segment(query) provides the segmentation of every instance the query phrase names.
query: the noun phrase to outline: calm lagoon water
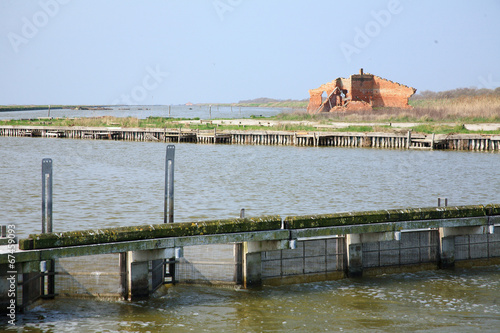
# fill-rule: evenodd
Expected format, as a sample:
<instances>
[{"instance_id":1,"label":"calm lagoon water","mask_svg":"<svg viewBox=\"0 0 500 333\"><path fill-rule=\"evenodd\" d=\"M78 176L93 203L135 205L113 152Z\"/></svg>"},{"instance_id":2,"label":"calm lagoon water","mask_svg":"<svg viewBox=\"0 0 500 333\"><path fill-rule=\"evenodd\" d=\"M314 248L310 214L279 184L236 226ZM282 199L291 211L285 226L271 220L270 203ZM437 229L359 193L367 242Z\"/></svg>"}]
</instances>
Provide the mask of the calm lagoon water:
<instances>
[{"instance_id":1,"label":"calm lagoon water","mask_svg":"<svg viewBox=\"0 0 500 333\"><path fill-rule=\"evenodd\" d=\"M35 119L39 117L64 117L68 118L73 117L98 117L103 116L126 117L133 117L143 119L150 116L155 117L194 118L206 119L213 118L247 118L253 115L258 116L272 116L281 112L285 112L289 109L252 107L224 107L212 106L211 108L207 105L199 106L195 105L191 106L179 105L174 105L170 107L170 114L169 111L169 106L114 106L106 107L112 110L80 110L64 109L38 110L14 111L0 112L0 119Z\"/></svg>"},{"instance_id":2,"label":"calm lagoon water","mask_svg":"<svg viewBox=\"0 0 500 333\"><path fill-rule=\"evenodd\" d=\"M20 318L18 328L46 332L74 331L85 332L157 332L162 331L263 332L286 331L316 332L323 331L378 331L495 332L500 326L500 266L464 270L423 272L415 274L386 275L382 277L264 288L259 290L236 290L205 287L174 286L166 295L139 302L118 302L60 299L42 304ZM500 203L500 153L425 151L349 148L182 144L176 144L175 177L175 222L237 217L244 207L248 216L279 214L283 216L405 207L435 206L439 197L447 197L450 205ZM164 168L166 143L0 137L0 220L4 223L17 223L19 237L41 231L41 159L51 157L54 165L54 231L162 223L163 217Z\"/></svg>"},{"instance_id":3,"label":"calm lagoon water","mask_svg":"<svg viewBox=\"0 0 500 333\"><path fill-rule=\"evenodd\" d=\"M450 205L500 203L500 154L445 151L426 151L348 148L234 145L209 145L182 143L176 145L175 176L175 222L237 217L241 208L245 208L248 216L279 214L284 216L409 207L421 207L436 206L438 197L447 197ZM159 223L163 222L163 209L166 144L161 143L33 138L0 137L1 221L18 223L20 236L41 231L41 159L48 157L53 159L54 177L54 231Z\"/></svg>"}]
</instances>

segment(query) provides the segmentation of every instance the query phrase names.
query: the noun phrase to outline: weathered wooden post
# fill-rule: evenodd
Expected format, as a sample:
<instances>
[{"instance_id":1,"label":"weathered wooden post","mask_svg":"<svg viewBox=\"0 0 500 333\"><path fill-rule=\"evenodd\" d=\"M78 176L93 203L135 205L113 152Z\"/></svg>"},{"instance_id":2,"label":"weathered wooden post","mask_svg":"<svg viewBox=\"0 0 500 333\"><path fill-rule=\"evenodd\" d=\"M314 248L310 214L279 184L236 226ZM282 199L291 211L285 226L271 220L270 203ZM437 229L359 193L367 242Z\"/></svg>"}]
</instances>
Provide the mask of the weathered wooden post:
<instances>
[{"instance_id":1,"label":"weathered wooden post","mask_svg":"<svg viewBox=\"0 0 500 333\"><path fill-rule=\"evenodd\" d=\"M174 169L175 145L168 145L166 151L166 157L165 180L165 191L164 214L164 223L173 223L174 209Z\"/></svg>"},{"instance_id":2,"label":"weathered wooden post","mask_svg":"<svg viewBox=\"0 0 500 333\"><path fill-rule=\"evenodd\" d=\"M211 119L211 104L209 107L209 119Z\"/></svg>"},{"instance_id":3,"label":"weathered wooden post","mask_svg":"<svg viewBox=\"0 0 500 333\"><path fill-rule=\"evenodd\" d=\"M411 146L411 130L407 132L407 140L406 147L408 150Z\"/></svg>"}]
</instances>

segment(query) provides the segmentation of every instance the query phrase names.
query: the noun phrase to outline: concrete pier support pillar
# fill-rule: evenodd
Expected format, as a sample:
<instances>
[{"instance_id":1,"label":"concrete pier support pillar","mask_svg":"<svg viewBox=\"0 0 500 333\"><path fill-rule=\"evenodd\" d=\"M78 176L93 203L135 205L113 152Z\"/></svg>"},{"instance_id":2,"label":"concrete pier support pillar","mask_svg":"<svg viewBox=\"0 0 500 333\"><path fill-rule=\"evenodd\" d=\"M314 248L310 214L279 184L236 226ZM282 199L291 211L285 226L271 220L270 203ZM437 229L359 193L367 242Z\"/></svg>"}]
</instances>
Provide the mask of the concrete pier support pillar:
<instances>
[{"instance_id":1,"label":"concrete pier support pillar","mask_svg":"<svg viewBox=\"0 0 500 333\"><path fill-rule=\"evenodd\" d=\"M361 277L363 274L363 243L367 243L376 242L398 240L400 239L400 232L380 232L378 233L350 234L346 234L346 239L347 261L346 273L348 277Z\"/></svg>"},{"instance_id":2,"label":"concrete pier support pillar","mask_svg":"<svg viewBox=\"0 0 500 333\"><path fill-rule=\"evenodd\" d=\"M244 274L244 280L243 278L244 287L246 288L250 286L260 286L262 283L262 274L261 255L260 251L255 253L248 253L245 255Z\"/></svg>"},{"instance_id":3,"label":"concrete pier support pillar","mask_svg":"<svg viewBox=\"0 0 500 333\"><path fill-rule=\"evenodd\" d=\"M439 267L442 268L453 268L455 264L455 236L447 236L445 237L441 237L440 240L440 258Z\"/></svg>"},{"instance_id":4,"label":"concrete pier support pillar","mask_svg":"<svg viewBox=\"0 0 500 333\"><path fill-rule=\"evenodd\" d=\"M347 261L347 277L361 277L363 270L362 245L361 239L361 235L357 234L350 234L346 236Z\"/></svg>"},{"instance_id":5,"label":"concrete pier support pillar","mask_svg":"<svg viewBox=\"0 0 500 333\"><path fill-rule=\"evenodd\" d=\"M482 226L476 226L454 227L439 228L440 242L440 261L439 266L442 268L453 268L455 265L455 236L459 236L477 234L485 234L489 232L487 224Z\"/></svg>"},{"instance_id":6,"label":"concrete pier support pillar","mask_svg":"<svg viewBox=\"0 0 500 333\"><path fill-rule=\"evenodd\" d=\"M286 240L268 240L270 241L246 242L243 243L243 284L244 288L262 285L262 271L261 252L269 251L286 249L290 248L290 241Z\"/></svg>"},{"instance_id":7,"label":"concrete pier support pillar","mask_svg":"<svg viewBox=\"0 0 500 333\"><path fill-rule=\"evenodd\" d=\"M149 262L130 262L127 273L129 286L128 287L129 294L128 297L130 300L149 296Z\"/></svg>"},{"instance_id":8,"label":"concrete pier support pillar","mask_svg":"<svg viewBox=\"0 0 500 333\"><path fill-rule=\"evenodd\" d=\"M152 290L152 283L149 277L149 261L171 258L175 256L175 252L174 248L168 248L166 249L161 249L138 251L130 251L126 253L126 259L122 264L126 266L124 270L126 273L126 279L124 279L125 286L123 286L126 292L124 294L127 299L132 300L147 297Z\"/></svg>"}]
</instances>

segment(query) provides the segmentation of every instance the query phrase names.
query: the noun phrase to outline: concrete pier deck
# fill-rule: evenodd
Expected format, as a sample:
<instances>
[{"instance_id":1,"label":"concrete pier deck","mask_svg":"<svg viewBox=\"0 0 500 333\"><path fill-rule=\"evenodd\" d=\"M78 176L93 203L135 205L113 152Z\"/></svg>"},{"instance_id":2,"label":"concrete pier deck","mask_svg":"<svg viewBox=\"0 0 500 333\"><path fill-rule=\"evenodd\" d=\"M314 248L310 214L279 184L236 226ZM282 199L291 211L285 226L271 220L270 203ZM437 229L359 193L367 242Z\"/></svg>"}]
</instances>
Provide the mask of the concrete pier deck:
<instances>
[{"instance_id":1,"label":"concrete pier deck","mask_svg":"<svg viewBox=\"0 0 500 333\"><path fill-rule=\"evenodd\" d=\"M5 309L12 301L12 295L17 295L14 302L23 309L39 299L75 294L74 285L84 290L84 297L112 296L127 299L147 297L164 284L168 275L171 284L177 282L175 270L189 267L194 273L206 270L207 265L231 268L225 273L235 283L245 287L273 284L319 281L399 271L454 267L462 262L485 264L500 263L500 233L494 231L500 226L500 205L416 208L288 217L272 216L196 222L165 224L37 234L0 246L0 308ZM202 263L200 255L185 259L183 253L190 248L204 246L203 254L211 246L224 245L233 247L233 251L225 251L233 255L218 263L217 254L210 255L210 262ZM194 281L187 276L186 281ZM73 257L76 261L68 262Z\"/></svg>"}]
</instances>

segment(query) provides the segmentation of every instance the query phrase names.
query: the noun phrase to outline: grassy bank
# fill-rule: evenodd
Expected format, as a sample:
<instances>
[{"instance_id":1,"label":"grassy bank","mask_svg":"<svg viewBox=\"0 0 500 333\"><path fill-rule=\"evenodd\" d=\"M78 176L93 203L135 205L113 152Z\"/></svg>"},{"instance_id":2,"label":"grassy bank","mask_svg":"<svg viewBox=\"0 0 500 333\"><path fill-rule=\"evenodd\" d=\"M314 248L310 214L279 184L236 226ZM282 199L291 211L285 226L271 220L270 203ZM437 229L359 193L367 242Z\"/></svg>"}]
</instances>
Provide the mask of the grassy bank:
<instances>
[{"instance_id":1,"label":"grassy bank","mask_svg":"<svg viewBox=\"0 0 500 333\"><path fill-rule=\"evenodd\" d=\"M71 127L75 126L82 127L112 127L135 128L183 128L205 130L211 130L215 129L224 130L264 130L313 131L320 130L312 126L288 124L284 123L271 127L265 127L257 125L232 125L218 124L207 122L202 123L196 122L189 124L178 122L186 120L197 120L199 119L175 118L149 117L145 119L139 119L131 117L120 118L120 117L105 116L101 117L75 118L42 119L32 120L8 120L0 121L0 125L35 126L60 126Z\"/></svg>"},{"instance_id":2,"label":"grassy bank","mask_svg":"<svg viewBox=\"0 0 500 333\"><path fill-rule=\"evenodd\" d=\"M464 96L452 98L426 99L422 99L410 100L411 109L381 108L377 108L373 110L346 112L336 112L311 115L304 112L298 112L284 113L273 117L278 120L299 120L317 121L325 123L332 122L398 122L445 122L468 123L481 123L500 122L500 95L492 95L470 96Z\"/></svg>"},{"instance_id":3,"label":"grassy bank","mask_svg":"<svg viewBox=\"0 0 500 333\"><path fill-rule=\"evenodd\" d=\"M420 122L414 123L412 127L397 128L390 126L386 123L374 124L369 125L361 123L342 128L334 128L325 126L321 126L325 122L312 122L315 117L308 115L303 115L307 123L299 124L286 121L276 121L273 126L265 126L256 124L246 125L236 125L225 123L225 120L197 122L196 119L174 118L150 117L143 119L139 119L131 117L122 118L109 116L81 118L67 118L27 120L8 120L0 121L0 125L37 126L92 127L112 127L135 128L180 128L200 130L267 130L280 131L353 132L398 132L405 133L410 129L415 133L458 134L476 133L485 134L500 134L500 130L492 131L472 131L465 128L463 124L446 124L435 122ZM294 115L291 119L298 120L302 115ZM183 122L186 120L193 120L193 122ZM271 118L265 118L267 121ZM333 123L327 122L327 125Z\"/></svg>"}]
</instances>

